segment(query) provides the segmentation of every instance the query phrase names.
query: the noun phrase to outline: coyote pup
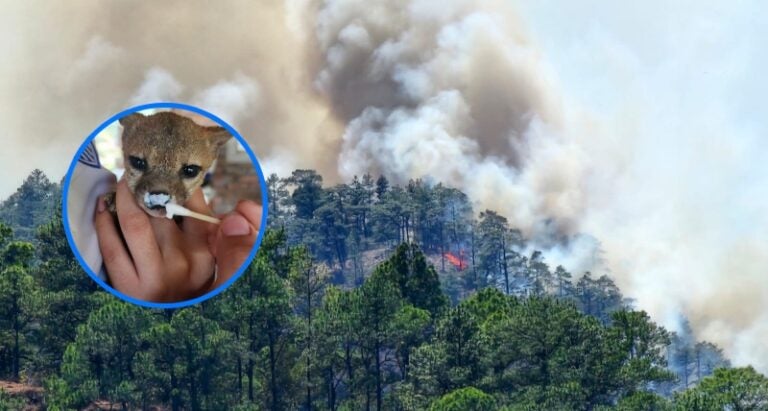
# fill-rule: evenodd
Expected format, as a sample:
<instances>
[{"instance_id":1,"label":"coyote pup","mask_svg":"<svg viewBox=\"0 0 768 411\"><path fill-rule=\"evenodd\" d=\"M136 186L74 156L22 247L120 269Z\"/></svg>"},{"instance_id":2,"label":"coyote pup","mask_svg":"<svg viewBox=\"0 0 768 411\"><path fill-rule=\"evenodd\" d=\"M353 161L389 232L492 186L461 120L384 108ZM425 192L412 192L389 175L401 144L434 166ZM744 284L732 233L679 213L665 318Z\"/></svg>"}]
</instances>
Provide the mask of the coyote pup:
<instances>
[{"instance_id":1,"label":"coyote pup","mask_svg":"<svg viewBox=\"0 0 768 411\"><path fill-rule=\"evenodd\" d=\"M147 116L137 112L120 119L119 123L123 126L122 141L125 169L124 177L139 206L153 217L165 217L165 204L172 203L183 205L194 191L202 185L205 173L217 157L219 148L231 138L231 134L222 127L217 126L209 127L199 125L190 119L172 112L160 112ZM114 193L109 193L105 199L111 211L115 211Z\"/></svg>"}]
</instances>

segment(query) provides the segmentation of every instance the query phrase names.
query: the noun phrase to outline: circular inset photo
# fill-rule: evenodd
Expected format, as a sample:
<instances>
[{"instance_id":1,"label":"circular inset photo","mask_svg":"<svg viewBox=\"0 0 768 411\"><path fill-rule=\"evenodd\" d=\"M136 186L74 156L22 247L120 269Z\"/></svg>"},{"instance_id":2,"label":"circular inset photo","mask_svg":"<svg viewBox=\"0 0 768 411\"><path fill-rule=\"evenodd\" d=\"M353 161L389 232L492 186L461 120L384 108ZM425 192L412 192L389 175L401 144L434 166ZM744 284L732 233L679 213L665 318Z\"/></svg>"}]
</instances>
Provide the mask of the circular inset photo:
<instances>
[{"instance_id":1,"label":"circular inset photo","mask_svg":"<svg viewBox=\"0 0 768 411\"><path fill-rule=\"evenodd\" d=\"M63 190L63 220L68 241L80 265L103 288L122 299L143 306L159 308L177 308L200 302L221 292L239 277L254 257L266 227L267 198L263 173L253 152L235 129L213 114L196 107L177 103L154 103L134 107L114 115L99 126L88 137L75 155L66 175Z\"/></svg>"}]
</instances>

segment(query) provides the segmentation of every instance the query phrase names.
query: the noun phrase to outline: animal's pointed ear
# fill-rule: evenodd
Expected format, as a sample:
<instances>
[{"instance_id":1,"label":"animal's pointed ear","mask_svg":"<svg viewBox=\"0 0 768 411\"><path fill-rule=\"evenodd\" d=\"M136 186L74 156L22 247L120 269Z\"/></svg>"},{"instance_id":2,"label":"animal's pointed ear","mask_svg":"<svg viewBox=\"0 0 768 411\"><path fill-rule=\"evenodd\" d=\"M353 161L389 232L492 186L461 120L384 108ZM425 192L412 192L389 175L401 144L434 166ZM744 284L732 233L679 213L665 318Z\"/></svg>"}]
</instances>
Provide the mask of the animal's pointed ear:
<instances>
[{"instance_id":1,"label":"animal's pointed ear","mask_svg":"<svg viewBox=\"0 0 768 411\"><path fill-rule=\"evenodd\" d=\"M133 124L142 119L146 117L142 114L138 112L135 112L119 119L119 123L124 127L128 127Z\"/></svg>"},{"instance_id":2,"label":"animal's pointed ear","mask_svg":"<svg viewBox=\"0 0 768 411\"><path fill-rule=\"evenodd\" d=\"M232 136L225 128L218 126L211 127L205 127L206 134L212 143L216 148L219 148L225 144Z\"/></svg>"}]
</instances>

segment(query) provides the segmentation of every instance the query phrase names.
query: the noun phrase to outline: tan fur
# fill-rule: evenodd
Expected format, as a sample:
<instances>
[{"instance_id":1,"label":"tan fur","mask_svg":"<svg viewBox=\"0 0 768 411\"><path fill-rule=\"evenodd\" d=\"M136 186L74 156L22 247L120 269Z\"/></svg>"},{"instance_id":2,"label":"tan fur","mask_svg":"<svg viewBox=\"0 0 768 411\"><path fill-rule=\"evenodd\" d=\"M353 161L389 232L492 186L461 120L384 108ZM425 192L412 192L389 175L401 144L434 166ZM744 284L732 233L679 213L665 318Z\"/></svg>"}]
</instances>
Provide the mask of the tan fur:
<instances>
[{"instance_id":1,"label":"tan fur","mask_svg":"<svg viewBox=\"0 0 768 411\"><path fill-rule=\"evenodd\" d=\"M217 157L219 149L231 136L224 128L200 126L188 118L172 112L161 112L147 116L136 112L119 120L123 126L122 141L125 169L124 177L138 204L150 215L160 217L165 215L164 209L149 209L144 202L145 192L164 192L170 194L172 203L183 204L196 189L202 185L205 174ZM201 170L195 178L184 178L182 168L188 165L200 166ZM143 159L146 164L146 169L142 171L133 167L130 160L131 156Z\"/></svg>"}]
</instances>

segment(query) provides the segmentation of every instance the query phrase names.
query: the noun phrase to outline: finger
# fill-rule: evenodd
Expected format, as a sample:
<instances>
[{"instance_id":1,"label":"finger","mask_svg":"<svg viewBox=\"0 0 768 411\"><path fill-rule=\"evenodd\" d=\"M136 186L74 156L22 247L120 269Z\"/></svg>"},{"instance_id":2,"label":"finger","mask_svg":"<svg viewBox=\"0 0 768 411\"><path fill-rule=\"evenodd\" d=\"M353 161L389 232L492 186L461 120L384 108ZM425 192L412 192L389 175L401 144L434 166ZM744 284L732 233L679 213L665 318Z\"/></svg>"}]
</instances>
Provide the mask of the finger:
<instances>
[{"instance_id":1,"label":"finger","mask_svg":"<svg viewBox=\"0 0 768 411\"><path fill-rule=\"evenodd\" d=\"M215 226L210 223L193 218L185 218L182 224L182 227L185 234L189 234L189 238L200 239L202 243L211 231L215 231ZM210 207L206 204L202 189L197 189L192 195L186 203L185 207L195 212L207 215L213 215Z\"/></svg>"},{"instance_id":2,"label":"finger","mask_svg":"<svg viewBox=\"0 0 768 411\"><path fill-rule=\"evenodd\" d=\"M216 248L217 244L217 241L221 234L217 231L211 231L208 235L207 239L208 241L208 247L211 254L215 257L217 252ZM222 217L219 218L223 218L223 215Z\"/></svg>"},{"instance_id":3,"label":"finger","mask_svg":"<svg viewBox=\"0 0 768 411\"><path fill-rule=\"evenodd\" d=\"M260 228L262 216L262 207L258 204L253 201L249 200L242 200L238 202L235 208L236 211L244 216L254 228L255 228L257 232Z\"/></svg>"},{"instance_id":4,"label":"finger","mask_svg":"<svg viewBox=\"0 0 768 411\"><path fill-rule=\"evenodd\" d=\"M262 207L256 203L250 200L240 200L231 214L235 214L238 213L242 215L255 230L257 233L260 229L262 213ZM217 257L218 251L217 247L222 235L222 230L220 229L208 234L208 242L212 252ZM223 221L228 214L223 215L217 216Z\"/></svg>"},{"instance_id":5,"label":"finger","mask_svg":"<svg viewBox=\"0 0 768 411\"><path fill-rule=\"evenodd\" d=\"M207 245L207 232L201 236L183 232L173 220L162 218L151 218L150 221L159 244L165 267L163 274L163 280L176 299L187 299L199 295L212 281L215 263Z\"/></svg>"},{"instance_id":6,"label":"finger","mask_svg":"<svg viewBox=\"0 0 768 411\"><path fill-rule=\"evenodd\" d=\"M134 261L139 277L160 273L162 266L162 256L149 220L150 218L137 204L125 181L121 180L117 185L116 200L118 218L122 232L131 255L134 256Z\"/></svg>"},{"instance_id":7,"label":"finger","mask_svg":"<svg viewBox=\"0 0 768 411\"><path fill-rule=\"evenodd\" d=\"M182 233L175 221L171 219L163 218L150 218L149 221L161 252L164 255L169 248L181 248L183 240Z\"/></svg>"},{"instance_id":8,"label":"finger","mask_svg":"<svg viewBox=\"0 0 768 411\"><path fill-rule=\"evenodd\" d=\"M190 272L190 260L187 255L191 251L192 247L186 243L182 232L177 225L172 219L162 218L150 218L150 222L159 246L163 261L164 268L161 273L164 284L172 290L179 292L186 288Z\"/></svg>"},{"instance_id":9,"label":"finger","mask_svg":"<svg viewBox=\"0 0 768 411\"><path fill-rule=\"evenodd\" d=\"M196 295L200 295L210 289L214 279L215 263L213 256L207 247L188 252L187 256L190 266L190 273L188 281L188 286Z\"/></svg>"},{"instance_id":10,"label":"finger","mask_svg":"<svg viewBox=\"0 0 768 411\"><path fill-rule=\"evenodd\" d=\"M218 270L218 276L212 288L216 288L225 282L240 269L253 250L258 232L249 222L245 217L236 212L225 217L220 226L220 234L217 240L216 251Z\"/></svg>"},{"instance_id":11,"label":"finger","mask_svg":"<svg viewBox=\"0 0 768 411\"><path fill-rule=\"evenodd\" d=\"M133 295L138 285L138 277L133 262L124 245L114 221L112 214L106 211L106 205L103 198L99 198L94 223L97 235L97 239L109 280L112 286L119 291Z\"/></svg>"}]
</instances>

